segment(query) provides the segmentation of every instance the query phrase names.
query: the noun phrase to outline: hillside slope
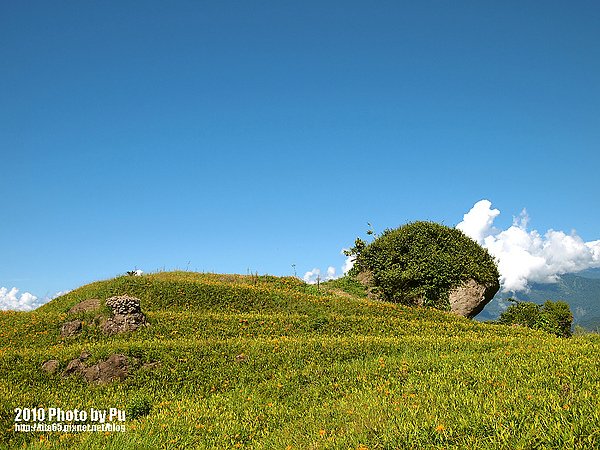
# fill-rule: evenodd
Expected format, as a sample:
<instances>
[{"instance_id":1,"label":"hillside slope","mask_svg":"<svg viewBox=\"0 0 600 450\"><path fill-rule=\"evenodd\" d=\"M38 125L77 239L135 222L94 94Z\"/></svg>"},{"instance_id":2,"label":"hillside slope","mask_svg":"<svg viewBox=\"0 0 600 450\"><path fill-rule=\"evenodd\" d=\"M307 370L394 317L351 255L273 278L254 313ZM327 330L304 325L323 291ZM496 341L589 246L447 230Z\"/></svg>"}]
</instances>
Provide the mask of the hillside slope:
<instances>
[{"instance_id":1,"label":"hillside slope","mask_svg":"<svg viewBox=\"0 0 600 450\"><path fill-rule=\"evenodd\" d=\"M79 288L30 313L0 313L0 443L4 448L123 449L156 448L342 449L409 448L593 448L599 443L600 339L592 335L565 340L524 328L482 324L435 310L409 308L360 298L346 285L331 283L318 289L293 278L171 272L101 281ZM14 409L36 407L88 410L116 408L128 411L124 432L14 432ZM138 297L151 325L135 332L108 337L99 330L97 316L108 311L68 314L69 308L83 300L125 294ZM61 371L84 351L91 355L86 364L94 364L115 353L125 355L130 364L126 380L102 385L88 384L81 376L62 376ZM84 321L82 332L73 337L60 338L60 325L75 318ZM41 370L43 361L58 359L62 370L51 375Z\"/></svg>"}]
</instances>

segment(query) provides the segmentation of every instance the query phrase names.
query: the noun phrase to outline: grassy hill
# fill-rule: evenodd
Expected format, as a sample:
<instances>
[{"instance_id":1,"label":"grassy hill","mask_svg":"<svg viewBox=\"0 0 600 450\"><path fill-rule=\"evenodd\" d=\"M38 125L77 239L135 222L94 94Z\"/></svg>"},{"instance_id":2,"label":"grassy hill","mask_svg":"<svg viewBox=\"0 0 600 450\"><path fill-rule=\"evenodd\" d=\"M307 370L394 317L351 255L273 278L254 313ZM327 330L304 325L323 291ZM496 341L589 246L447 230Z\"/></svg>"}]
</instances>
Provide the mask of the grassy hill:
<instances>
[{"instance_id":1,"label":"grassy hill","mask_svg":"<svg viewBox=\"0 0 600 450\"><path fill-rule=\"evenodd\" d=\"M31 312L3 312L0 316L0 448L171 449L307 449L463 448L476 449L535 448L597 448L600 443L600 338L595 334L562 339L528 329L479 323L436 310L415 309L364 299L358 286L341 279L315 288L293 278L168 272L136 277L121 277L84 286ZM125 432L98 433L14 432L14 409L36 407L87 410L117 408L129 411ZM138 297L151 325L135 332L107 337L97 327L97 312L67 314L68 309L82 300L122 294ZM115 353L127 355L131 370L125 381L96 385L76 376L49 375L40 369L44 360L59 359L62 367L85 351L90 352L90 365ZM60 338L60 325L74 317L84 321L82 333L71 338ZM139 413L150 406L148 415Z\"/></svg>"}]
</instances>

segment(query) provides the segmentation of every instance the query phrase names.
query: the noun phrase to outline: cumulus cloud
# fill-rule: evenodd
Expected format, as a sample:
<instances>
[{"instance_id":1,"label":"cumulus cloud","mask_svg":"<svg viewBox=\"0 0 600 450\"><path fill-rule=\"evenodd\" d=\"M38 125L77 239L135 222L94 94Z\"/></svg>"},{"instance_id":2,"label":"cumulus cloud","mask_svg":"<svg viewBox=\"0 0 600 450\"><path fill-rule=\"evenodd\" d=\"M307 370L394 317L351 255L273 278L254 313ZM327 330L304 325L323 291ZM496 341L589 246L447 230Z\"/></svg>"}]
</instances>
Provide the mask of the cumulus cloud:
<instances>
[{"instance_id":1,"label":"cumulus cloud","mask_svg":"<svg viewBox=\"0 0 600 450\"><path fill-rule=\"evenodd\" d=\"M71 291L62 291L58 292L52 296L48 296L40 298L28 292L25 292L21 294L18 288L14 287L10 290L4 287L0 287L0 310L31 311L48 302Z\"/></svg>"},{"instance_id":2,"label":"cumulus cloud","mask_svg":"<svg viewBox=\"0 0 600 450\"><path fill-rule=\"evenodd\" d=\"M304 274L303 279L306 283L311 284L316 284L318 279L321 281L327 281L339 278L347 274L349 270L351 270L354 264L355 260L355 256L346 256L345 260L342 266L340 275L337 274L337 270L334 266L329 266L324 276L323 277L320 268L314 268L310 271L308 271ZM344 251L348 250L344 248L340 252L341 255L345 255Z\"/></svg>"},{"instance_id":3,"label":"cumulus cloud","mask_svg":"<svg viewBox=\"0 0 600 450\"><path fill-rule=\"evenodd\" d=\"M336 270L333 266L329 266L327 270L326 279L327 280L335 279L336 277Z\"/></svg>"},{"instance_id":4,"label":"cumulus cloud","mask_svg":"<svg viewBox=\"0 0 600 450\"><path fill-rule=\"evenodd\" d=\"M492 224L501 211L492 208L490 200L481 200L465 215L457 227L484 247L497 259L501 278L502 290L506 292L527 290L530 283L534 282L549 283L556 282L561 274L576 272L590 268L600 267L600 240L586 242L574 232L568 234L562 231L549 230L543 234L535 230L528 230L529 217L525 209L513 221L512 226L505 230L497 230Z\"/></svg>"},{"instance_id":5,"label":"cumulus cloud","mask_svg":"<svg viewBox=\"0 0 600 450\"><path fill-rule=\"evenodd\" d=\"M19 290L15 286L10 290L4 287L0 287L0 310L12 310L29 311L34 309L45 302L27 291L19 295Z\"/></svg>"},{"instance_id":6,"label":"cumulus cloud","mask_svg":"<svg viewBox=\"0 0 600 450\"><path fill-rule=\"evenodd\" d=\"M334 266L329 266L326 271L324 276L321 275L321 270L318 268L314 268L310 271L308 271L304 274L303 279L306 283L311 284L316 284L319 280L320 282L332 280L338 278L336 275L336 270Z\"/></svg>"},{"instance_id":7,"label":"cumulus cloud","mask_svg":"<svg viewBox=\"0 0 600 450\"><path fill-rule=\"evenodd\" d=\"M462 231L468 236L477 241L478 243L483 244L484 238L494 233L493 224L494 220L501 212L497 209L491 209L491 202L487 200L481 200L474 205L469 212L463 216L463 221L459 223L456 227Z\"/></svg>"},{"instance_id":8,"label":"cumulus cloud","mask_svg":"<svg viewBox=\"0 0 600 450\"><path fill-rule=\"evenodd\" d=\"M351 256L346 256L346 258L342 267L342 272L345 276L353 267L355 262L356 256L354 255L349 255ZM340 253L345 256L345 251L349 249L342 249Z\"/></svg>"}]
</instances>

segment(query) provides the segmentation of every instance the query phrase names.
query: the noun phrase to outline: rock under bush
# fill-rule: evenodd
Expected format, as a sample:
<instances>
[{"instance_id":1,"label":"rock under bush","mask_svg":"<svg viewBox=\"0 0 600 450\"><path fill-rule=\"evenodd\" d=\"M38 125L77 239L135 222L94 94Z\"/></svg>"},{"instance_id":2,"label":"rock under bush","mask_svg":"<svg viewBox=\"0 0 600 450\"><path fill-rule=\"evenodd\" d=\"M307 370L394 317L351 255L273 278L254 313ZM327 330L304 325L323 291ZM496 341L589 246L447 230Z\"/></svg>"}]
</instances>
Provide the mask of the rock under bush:
<instances>
[{"instance_id":1,"label":"rock under bush","mask_svg":"<svg viewBox=\"0 0 600 450\"><path fill-rule=\"evenodd\" d=\"M476 282L473 278L449 292L450 311L458 315L470 318L474 317L481 312L484 308L495 295L499 288L498 283L494 283L484 284Z\"/></svg>"},{"instance_id":2,"label":"rock under bush","mask_svg":"<svg viewBox=\"0 0 600 450\"><path fill-rule=\"evenodd\" d=\"M369 297L414 306L424 306L450 311L463 316L472 317L481 311L499 289L499 274L495 260L486 249L457 229L432 222L419 221L406 224L396 229L387 229L369 244L358 237L354 246L346 254L355 258L355 263L348 275L365 285Z\"/></svg>"}]
</instances>

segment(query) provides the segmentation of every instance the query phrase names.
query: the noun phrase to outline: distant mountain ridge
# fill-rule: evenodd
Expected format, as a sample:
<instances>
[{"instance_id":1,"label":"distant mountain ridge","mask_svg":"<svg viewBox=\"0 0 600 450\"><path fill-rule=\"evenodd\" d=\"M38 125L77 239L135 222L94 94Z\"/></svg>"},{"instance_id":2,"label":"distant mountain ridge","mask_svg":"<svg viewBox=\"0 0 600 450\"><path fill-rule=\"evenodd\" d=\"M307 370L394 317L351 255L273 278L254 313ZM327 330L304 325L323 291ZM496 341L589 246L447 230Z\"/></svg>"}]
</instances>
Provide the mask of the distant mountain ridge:
<instances>
[{"instance_id":1,"label":"distant mountain ridge","mask_svg":"<svg viewBox=\"0 0 600 450\"><path fill-rule=\"evenodd\" d=\"M579 272L575 275L577 275L584 278L593 279L600 279L600 268L597 268L593 269L588 269L584 271L580 272Z\"/></svg>"},{"instance_id":2,"label":"distant mountain ridge","mask_svg":"<svg viewBox=\"0 0 600 450\"><path fill-rule=\"evenodd\" d=\"M600 269L589 269L578 273L561 275L557 283L533 283L528 292L518 292L513 294L500 292L496 296L477 318L479 320L495 320L506 307L506 299L510 297L524 301L530 301L541 304L548 300L563 300L569 304L574 316L574 324L579 325L589 330L600 330Z\"/></svg>"}]
</instances>

